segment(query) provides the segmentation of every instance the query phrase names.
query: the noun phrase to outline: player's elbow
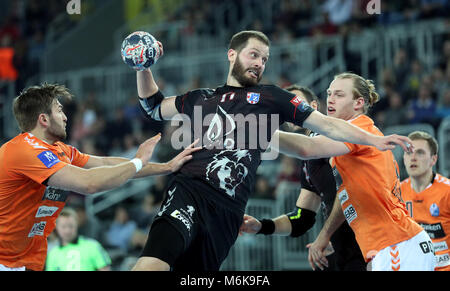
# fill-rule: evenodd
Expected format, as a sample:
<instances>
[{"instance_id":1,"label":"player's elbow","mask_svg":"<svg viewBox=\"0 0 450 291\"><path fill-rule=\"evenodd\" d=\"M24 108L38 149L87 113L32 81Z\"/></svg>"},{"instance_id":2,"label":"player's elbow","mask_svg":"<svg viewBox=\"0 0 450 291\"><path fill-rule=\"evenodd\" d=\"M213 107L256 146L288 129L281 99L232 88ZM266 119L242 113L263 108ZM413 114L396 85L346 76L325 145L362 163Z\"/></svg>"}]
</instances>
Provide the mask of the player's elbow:
<instances>
[{"instance_id":1,"label":"player's elbow","mask_svg":"<svg viewBox=\"0 0 450 291\"><path fill-rule=\"evenodd\" d=\"M82 186L81 187L81 194L85 194L87 195L94 194L98 192L100 192L100 187L98 181L91 176L84 180L84 182Z\"/></svg>"},{"instance_id":2,"label":"player's elbow","mask_svg":"<svg viewBox=\"0 0 450 291\"><path fill-rule=\"evenodd\" d=\"M313 148L312 148L308 146L304 146L302 147L298 147L297 151L296 152L296 156L297 158L306 160L313 159L315 156L315 152L314 154Z\"/></svg>"}]
</instances>

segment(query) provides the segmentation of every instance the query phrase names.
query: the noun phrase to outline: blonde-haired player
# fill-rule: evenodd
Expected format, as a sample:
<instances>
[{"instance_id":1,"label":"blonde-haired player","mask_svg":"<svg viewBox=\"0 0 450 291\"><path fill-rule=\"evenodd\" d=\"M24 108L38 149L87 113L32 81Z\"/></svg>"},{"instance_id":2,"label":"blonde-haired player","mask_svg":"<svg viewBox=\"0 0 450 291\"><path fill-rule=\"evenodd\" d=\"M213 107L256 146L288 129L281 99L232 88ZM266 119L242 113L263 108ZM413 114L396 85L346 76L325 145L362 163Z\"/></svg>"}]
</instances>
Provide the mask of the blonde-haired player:
<instances>
[{"instance_id":1,"label":"blonde-haired player","mask_svg":"<svg viewBox=\"0 0 450 291\"><path fill-rule=\"evenodd\" d=\"M334 157L331 163L338 188L335 202L331 213L314 243L309 245L309 260L312 267L322 267L328 263L323 253L329 243L331 236L346 219L354 233L366 261L371 262L372 270L434 270L434 258L431 241L427 233L409 217L405 205L401 199L397 165L391 151L383 152L372 146L334 141L324 136L308 137L296 134L278 132L281 152L305 159L315 159L325 157ZM327 116L342 119L364 130L376 135L383 136L374 123L366 114L369 107L378 101L378 95L372 82L352 73L343 73L335 76L327 91Z\"/></svg>"}]
</instances>

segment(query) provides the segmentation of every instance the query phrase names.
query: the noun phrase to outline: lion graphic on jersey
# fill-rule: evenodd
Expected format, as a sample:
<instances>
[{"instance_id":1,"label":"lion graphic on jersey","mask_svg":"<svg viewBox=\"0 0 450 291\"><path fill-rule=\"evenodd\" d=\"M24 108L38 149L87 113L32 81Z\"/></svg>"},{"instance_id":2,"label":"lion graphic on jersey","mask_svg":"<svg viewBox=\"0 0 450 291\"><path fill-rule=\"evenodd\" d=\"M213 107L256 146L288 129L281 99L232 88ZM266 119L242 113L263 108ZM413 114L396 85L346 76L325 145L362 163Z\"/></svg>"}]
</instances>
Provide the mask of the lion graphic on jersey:
<instances>
[{"instance_id":1,"label":"lion graphic on jersey","mask_svg":"<svg viewBox=\"0 0 450 291\"><path fill-rule=\"evenodd\" d=\"M248 150L223 150L214 156L213 161L207 165L206 179L210 180L213 175L216 175L220 182L219 187L225 191L229 196L234 197L235 195L235 190L244 180L248 173L248 169L244 164L240 162L243 159L249 159L251 162L251 155Z\"/></svg>"}]
</instances>

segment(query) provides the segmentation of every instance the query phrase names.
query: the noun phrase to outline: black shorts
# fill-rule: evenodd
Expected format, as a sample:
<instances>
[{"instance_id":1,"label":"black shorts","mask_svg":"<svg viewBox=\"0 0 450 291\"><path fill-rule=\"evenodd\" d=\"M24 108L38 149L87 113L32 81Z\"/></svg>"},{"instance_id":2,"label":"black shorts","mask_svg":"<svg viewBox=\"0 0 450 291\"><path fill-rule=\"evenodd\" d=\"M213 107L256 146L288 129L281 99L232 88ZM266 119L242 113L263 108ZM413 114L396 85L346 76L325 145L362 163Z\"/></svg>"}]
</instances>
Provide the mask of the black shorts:
<instances>
[{"instance_id":1,"label":"black shorts","mask_svg":"<svg viewBox=\"0 0 450 291\"><path fill-rule=\"evenodd\" d=\"M193 192L200 191L204 189L188 189L176 180L168 188L162 206L151 227L148 239L141 256L156 257L168 263L174 271L217 271L227 256L230 249L236 241L243 218L243 215L215 203Z\"/></svg>"}]
</instances>

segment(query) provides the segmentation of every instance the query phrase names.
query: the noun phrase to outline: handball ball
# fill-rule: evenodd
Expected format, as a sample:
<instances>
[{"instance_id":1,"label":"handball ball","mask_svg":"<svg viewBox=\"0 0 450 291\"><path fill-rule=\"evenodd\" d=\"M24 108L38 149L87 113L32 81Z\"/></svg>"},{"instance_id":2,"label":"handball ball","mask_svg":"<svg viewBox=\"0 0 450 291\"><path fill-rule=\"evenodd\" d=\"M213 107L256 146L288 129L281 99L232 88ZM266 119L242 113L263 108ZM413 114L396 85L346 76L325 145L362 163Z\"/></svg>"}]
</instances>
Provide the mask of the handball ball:
<instances>
[{"instance_id":1,"label":"handball ball","mask_svg":"<svg viewBox=\"0 0 450 291\"><path fill-rule=\"evenodd\" d=\"M152 65L156 63L160 55L160 50L156 39L150 34L146 32L141 31L137 31L132 33L125 38L122 44L121 51L123 61L128 65L137 71L141 71L147 69Z\"/></svg>"}]
</instances>

